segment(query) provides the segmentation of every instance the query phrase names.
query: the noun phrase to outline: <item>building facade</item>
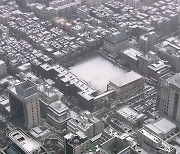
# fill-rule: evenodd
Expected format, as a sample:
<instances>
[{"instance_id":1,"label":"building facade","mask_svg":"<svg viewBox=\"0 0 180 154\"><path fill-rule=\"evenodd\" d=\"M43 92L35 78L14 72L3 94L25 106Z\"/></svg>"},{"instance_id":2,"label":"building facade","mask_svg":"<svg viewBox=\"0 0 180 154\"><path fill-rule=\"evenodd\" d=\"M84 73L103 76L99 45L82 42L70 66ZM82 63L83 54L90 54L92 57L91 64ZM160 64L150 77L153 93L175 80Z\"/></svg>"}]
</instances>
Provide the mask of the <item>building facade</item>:
<instances>
[{"instance_id":1,"label":"building facade","mask_svg":"<svg viewBox=\"0 0 180 154\"><path fill-rule=\"evenodd\" d=\"M104 40L103 44L103 48L108 51L113 53L117 53L129 47L129 42L127 33L123 32L120 32L116 31L114 32L113 32L108 35L107 36Z\"/></svg>"},{"instance_id":2,"label":"building facade","mask_svg":"<svg viewBox=\"0 0 180 154\"><path fill-rule=\"evenodd\" d=\"M144 88L144 80L142 76L138 74L133 71L130 72L125 74L118 77L116 77L113 79L111 79L107 87L108 90L114 90L116 94L117 97L122 99L126 99L126 98L130 97L137 92L138 92Z\"/></svg>"},{"instance_id":3,"label":"building facade","mask_svg":"<svg viewBox=\"0 0 180 154\"><path fill-rule=\"evenodd\" d=\"M17 120L17 124L20 124L20 127L24 127L28 129L30 129L33 127L38 126L41 122L40 106L39 101L39 96L36 84L29 80L28 80L19 84L8 88L9 96L9 98L11 117L12 118Z\"/></svg>"},{"instance_id":4,"label":"building facade","mask_svg":"<svg viewBox=\"0 0 180 154\"><path fill-rule=\"evenodd\" d=\"M165 81L164 82L160 87L158 91L158 99L159 109L160 113L169 117L178 122L180 122L180 98L179 100L180 92L180 75L179 73L171 77Z\"/></svg>"},{"instance_id":5,"label":"building facade","mask_svg":"<svg viewBox=\"0 0 180 154\"><path fill-rule=\"evenodd\" d=\"M176 149L171 145L166 142L157 136L146 129L144 128L143 128L138 131L138 142L143 149L148 153L159 154L176 154Z\"/></svg>"},{"instance_id":6,"label":"building facade","mask_svg":"<svg viewBox=\"0 0 180 154\"><path fill-rule=\"evenodd\" d=\"M65 154L77 154L84 153L89 150L90 146L90 140L88 139L86 135L85 135L81 132L82 133L74 134L70 133L64 136L65 150Z\"/></svg>"}]
</instances>

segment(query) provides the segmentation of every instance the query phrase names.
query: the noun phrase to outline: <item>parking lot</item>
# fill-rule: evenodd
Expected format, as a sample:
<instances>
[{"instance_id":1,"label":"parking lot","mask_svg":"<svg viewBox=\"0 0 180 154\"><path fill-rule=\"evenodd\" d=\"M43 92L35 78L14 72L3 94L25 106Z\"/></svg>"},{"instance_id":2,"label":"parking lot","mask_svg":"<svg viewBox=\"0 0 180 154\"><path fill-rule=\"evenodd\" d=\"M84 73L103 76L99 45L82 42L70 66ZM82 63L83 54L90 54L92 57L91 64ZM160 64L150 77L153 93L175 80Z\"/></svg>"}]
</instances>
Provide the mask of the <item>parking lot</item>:
<instances>
[{"instance_id":1,"label":"parking lot","mask_svg":"<svg viewBox=\"0 0 180 154\"><path fill-rule=\"evenodd\" d=\"M128 126L127 125L116 118L115 119L115 115L113 115L109 117L108 116L107 120L109 124L119 132L123 133L127 133L128 134L132 137L135 138L137 135L135 131L133 130Z\"/></svg>"}]
</instances>

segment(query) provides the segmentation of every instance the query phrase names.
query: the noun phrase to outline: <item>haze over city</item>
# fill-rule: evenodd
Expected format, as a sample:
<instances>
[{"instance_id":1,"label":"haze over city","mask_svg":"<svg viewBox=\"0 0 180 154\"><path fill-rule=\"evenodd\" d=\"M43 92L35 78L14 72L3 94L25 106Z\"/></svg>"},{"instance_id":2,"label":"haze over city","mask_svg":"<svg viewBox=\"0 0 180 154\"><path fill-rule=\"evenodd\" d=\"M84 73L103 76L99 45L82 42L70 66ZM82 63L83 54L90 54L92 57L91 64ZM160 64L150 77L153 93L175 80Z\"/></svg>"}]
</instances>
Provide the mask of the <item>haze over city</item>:
<instances>
[{"instance_id":1,"label":"haze over city","mask_svg":"<svg viewBox=\"0 0 180 154\"><path fill-rule=\"evenodd\" d=\"M0 0L0 154L180 154L180 46L180 0Z\"/></svg>"}]
</instances>

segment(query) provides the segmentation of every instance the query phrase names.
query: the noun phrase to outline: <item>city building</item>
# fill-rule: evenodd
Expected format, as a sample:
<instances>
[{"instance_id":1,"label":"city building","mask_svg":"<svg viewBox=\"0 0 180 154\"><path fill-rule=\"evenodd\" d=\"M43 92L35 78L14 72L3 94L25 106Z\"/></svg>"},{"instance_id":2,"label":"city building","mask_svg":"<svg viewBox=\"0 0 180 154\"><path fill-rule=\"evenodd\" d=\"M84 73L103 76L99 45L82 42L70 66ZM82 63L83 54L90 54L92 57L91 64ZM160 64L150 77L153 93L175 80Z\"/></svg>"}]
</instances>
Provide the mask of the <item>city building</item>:
<instances>
[{"instance_id":1,"label":"city building","mask_svg":"<svg viewBox=\"0 0 180 154\"><path fill-rule=\"evenodd\" d=\"M30 5L31 10L38 16L36 17L38 17L43 20L50 20L55 17L57 16L57 11L52 7L46 7L46 6L39 3L33 3L31 4Z\"/></svg>"},{"instance_id":2,"label":"city building","mask_svg":"<svg viewBox=\"0 0 180 154\"><path fill-rule=\"evenodd\" d=\"M170 37L172 38L167 39L164 41L154 46L154 48L159 58L161 58L163 60L168 61L168 62L172 67L172 68L175 72L179 72L180 70L180 57L179 50L180 48L179 43L179 39L174 37Z\"/></svg>"},{"instance_id":3,"label":"city building","mask_svg":"<svg viewBox=\"0 0 180 154\"><path fill-rule=\"evenodd\" d=\"M104 40L103 44L103 48L108 51L114 53L118 53L123 50L129 47L129 42L127 33L123 32L116 31L114 32L113 32L107 35L107 36Z\"/></svg>"},{"instance_id":4,"label":"city building","mask_svg":"<svg viewBox=\"0 0 180 154\"><path fill-rule=\"evenodd\" d=\"M111 0L85 0L85 3L87 7L96 7L101 5Z\"/></svg>"},{"instance_id":5,"label":"city building","mask_svg":"<svg viewBox=\"0 0 180 154\"><path fill-rule=\"evenodd\" d=\"M165 79L171 76L172 75L171 66L167 65L164 61L160 60L158 60L158 61L149 65L147 69L147 75L148 77L153 79L157 81L159 81L159 79L163 79L161 78Z\"/></svg>"},{"instance_id":6,"label":"city building","mask_svg":"<svg viewBox=\"0 0 180 154\"><path fill-rule=\"evenodd\" d=\"M99 150L100 148L100 153L107 154L113 153L120 154L130 154L130 150L131 150L129 142L130 143L132 139L132 138L129 137L129 139L125 137L129 135L125 134L122 134L121 136L112 137L112 138L105 142L100 145Z\"/></svg>"},{"instance_id":7,"label":"city building","mask_svg":"<svg viewBox=\"0 0 180 154\"><path fill-rule=\"evenodd\" d=\"M85 134L79 131L80 132L78 132L74 134L70 133L64 136L64 144L65 154L77 154L84 153L90 149L90 141Z\"/></svg>"},{"instance_id":8,"label":"city building","mask_svg":"<svg viewBox=\"0 0 180 154\"><path fill-rule=\"evenodd\" d=\"M158 100L157 105L158 103L160 113L169 117L178 122L180 122L180 101L179 97L180 93L180 74L178 73L164 81L160 87L159 86L158 93Z\"/></svg>"},{"instance_id":9,"label":"city building","mask_svg":"<svg viewBox=\"0 0 180 154\"><path fill-rule=\"evenodd\" d=\"M33 137L34 138L39 141L42 139L47 137L51 135L52 133L50 129L48 128L46 128L42 126L43 127L36 127L32 128L29 132Z\"/></svg>"},{"instance_id":10,"label":"city building","mask_svg":"<svg viewBox=\"0 0 180 154\"><path fill-rule=\"evenodd\" d=\"M149 154L141 148L139 144L135 143L135 144L131 146L131 154Z\"/></svg>"},{"instance_id":11,"label":"city building","mask_svg":"<svg viewBox=\"0 0 180 154\"><path fill-rule=\"evenodd\" d=\"M64 94L62 93L58 90L49 85L38 85L38 89L40 92L41 93L39 101L40 101L41 115L42 117L47 118L47 114L49 105L54 102L57 102L58 101L63 103L64 101Z\"/></svg>"},{"instance_id":12,"label":"city building","mask_svg":"<svg viewBox=\"0 0 180 154\"><path fill-rule=\"evenodd\" d=\"M130 72L125 74L114 78L110 80L108 86L107 84L107 89L110 90L114 90L117 97L123 99L131 97L132 95L142 90L143 90L144 86L144 80L142 76L138 74L133 71Z\"/></svg>"},{"instance_id":13,"label":"city building","mask_svg":"<svg viewBox=\"0 0 180 154\"><path fill-rule=\"evenodd\" d=\"M138 55L139 56L143 55L142 54L142 53L132 48L128 48L130 49L127 49L119 53L120 56L122 60L123 60L127 63L131 65L132 67L137 68L139 63Z\"/></svg>"},{"instance_id":14,"label":"city building","mask_svg":"<svg viewBox=\"0 0 180 154\"><path fill-rule=\"evenodd\" d=\"M141 7L141 3L140 0L125 0L125 4L126 4L134 8L135 9L139 9Z\"/></svg>"},{"instance_id":15,"label":"city building","mask_svg":"<svg viewBox=\"0 0 180 154\"><path fill-rule=\"evenodd\" d=\"M150 51L146 53L148 54L147 55L141 54L143 55L138 56L138 61L139 59L138 63L139 61L138 67L139 71L143 74L146 75L147 73L147 69L149 65L158 61L158 57L155 52L151 51Z\"/></svg>"},{"instance_id":16,"label":"city building","mask_svg":"<svg viewBox=\"0 0 180 154\"><path fill-rule=\"evenodd\" d=\"M0 78L7 76L7 69L6 65L4 61L0 60Z\"/></svg>"},{"instance_id":17,"label":"city building","mask_svg":"<svg viewBox=\"0 0 180 154\"><path fill-rule=\"evenodd\" d=\"M67 130L68 132L75 133L79 131L83 132L88 138L91 138L103 132L104 128L104 123L100 120L95 117L88 111L85 111L80 114L71 118L67 123Z\"/></svg>"},{"instance_id":18,"label":"city building","mask_svg":"<svg viewBox=\"0 0 180 154\"><path fill-rule=\"evenodd\" d=\"M54 8L52 9L56 11L56 15L58 16L67 17L71 15L76 12L77 8L81 6L81 0L60 0L56 1L58 0L54 0L49 2L49 7L50 7Z\"/></svg>"},{"instance_id":19,"label":"city building","mask_svg":"<svg viewBox=\"0 0 180 154\"><path fill-rule=\"evenodd\" d=\"M70 111L68 107L60 101L56 101L56 102L51 103L48 108L47 115L47 121L53 125L54 126L58 128L59 127L70 119Z\"/></svg>"},{"instance_id":20,"label":"city building","mask_svg":"<svg viewBox=\"0 0 180 154\"><path fill-rule=\"evenodd\" d=\"M18 126L28 128L26 129L30 129L33 127L38 126L41 122L40 106L39 101L39 96L36 84L29 80L22 82L21 83L14 86L8 87L9 100L11 113L11 117Z\"/></svg>"},{"instance_id":21,"label":"city building","mask_svg":"<svg viewBox=\"0 0 180 154\"><path fill-rule=\"evenodd\" d=\"M166 142L151 132L144 128L141 128L138 132L138 140L137 140L140 145L147 153L160 154L176 154L176 149L171 145Z\"/></svg>"},{"instance_id":22,"label":"city building","mask_svg":"<svg viewBox=\"0 0 180 154\"><path fill-rule=\"evenodd\" d=\"M140 114L129 107L125 106L126 107L123 107L119 109L116 111L117 117L118 119L132 128L136 128L141 126L143 124L145 115L144 114Z\"/></svg>"},{"instance_id":23,"label":"city building","mask_svg":"<svg viewBox=\"0 0 180 154\"><path fill-rule=\"evenodd\" d=\"M144 5L151 6L152 6L152 5L154 2L154 0L144 0Z\"/></svg>"},{"instance_id":24,"label":"city building","mask_svg":"<svg viewBox=\"0 0 180 154\"><path fill-rule=\"evenodd\" d=\"M156 135L162 139L168 142L171 141L177 137L179 133L179 131L174 123L173 123L165 118L160 118L162 119L159 119L151 123L145 125L144 128Z\"/></svg>"},{"instance_id":25,"label":"city building","mask_svg":"<svg viewBox=\"0 0 180 154\"><path fill-rule=\"evenodd\" d=\"M33 153L40 154L48 154L47 150L42 146L42 144L36 141L23 131L24 130L19 129L15 129L7 133L7 135L9 142L7 146L1 150L0 149L1 154L11 154L15 153L22 154L35 154Z\"/></svg>"},{"instance_id":26,"label":"city building","mask_svg":"<svg viewBox=\"0 0 180 154\"><path fill-rule=\"evenodd\" d=\"M140 36L139 39L139 46L140 50L144 52L145 53L147 53L149 51L154 51L154 45L158 43L159 39L157 34L155 33L157 32L152 32L154 31L150 32Z\"/></svg>"}]
</instances>

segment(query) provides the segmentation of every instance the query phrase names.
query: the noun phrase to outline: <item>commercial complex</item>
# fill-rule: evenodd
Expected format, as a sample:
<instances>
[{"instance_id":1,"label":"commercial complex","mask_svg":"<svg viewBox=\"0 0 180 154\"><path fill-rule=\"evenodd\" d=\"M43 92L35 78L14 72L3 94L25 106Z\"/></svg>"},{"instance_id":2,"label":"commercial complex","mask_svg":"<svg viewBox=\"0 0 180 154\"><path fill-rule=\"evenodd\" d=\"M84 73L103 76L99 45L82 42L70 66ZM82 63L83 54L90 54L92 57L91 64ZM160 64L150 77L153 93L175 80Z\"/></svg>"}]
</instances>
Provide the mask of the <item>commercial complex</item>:
<instances>
[{"instance_id":1,"label":"commercial complex","mask_svg":"<svg viewBox=\"0 0 180 154\"><path fill-rule=\"evenodd\" d=\"M179 133L179 132L175 124L171 122L165 118L161 118L163 119L160 119L144 126L144 128L156 135L162 139L169 142L170 141L171 141L175 138L176 138Z\"/></svg>"},{"instance_id":2,"label":"commercial complex","mask_svg":"<svg viewBox=\"0 0 180 154\"><path fill-rule=\"evenodd\" d=\"M142 76L138 74L133 71L130 72L123 75L110 80L110 83L108 85L108 90L113 89L115 92L117 97L123 99L133 96L131 95L141 90L143 90L144 86L144 80Z\"/></svg>"}]
</instances>

